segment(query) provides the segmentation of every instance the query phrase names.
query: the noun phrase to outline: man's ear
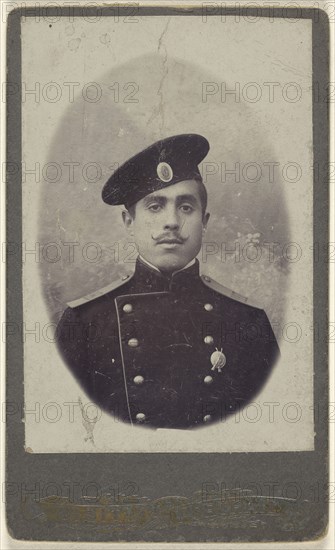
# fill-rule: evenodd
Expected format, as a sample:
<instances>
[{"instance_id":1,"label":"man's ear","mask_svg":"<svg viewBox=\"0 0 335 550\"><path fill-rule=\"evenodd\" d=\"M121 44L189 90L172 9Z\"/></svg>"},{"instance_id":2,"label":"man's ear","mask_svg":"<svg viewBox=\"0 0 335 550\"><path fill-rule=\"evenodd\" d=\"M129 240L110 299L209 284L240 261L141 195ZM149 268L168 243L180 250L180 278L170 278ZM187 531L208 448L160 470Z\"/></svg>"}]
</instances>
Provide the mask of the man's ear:
<instances>
[{"instance_id":1,"label":"man's ear","mask_svg":"<svg viewBox=\"0 0 335 550\"><path fill-rule=\"evenodd\" d=\"M207 227L208 222L210 217L210 213L207 212L203 217L203 229L205 230Z\"/></svg>"},{"instance_id":2,"label":"man's ear","mask_svg":"<svg viewBox=\"0 0 335 550\"><path fill-rule=\"evenodd\" d=\"M133 218L129 212L130 211L124 210L122 212L122 217L124 225L128 232L131 234L132 230L133 220Z\"/></svg>"}]
</instances>

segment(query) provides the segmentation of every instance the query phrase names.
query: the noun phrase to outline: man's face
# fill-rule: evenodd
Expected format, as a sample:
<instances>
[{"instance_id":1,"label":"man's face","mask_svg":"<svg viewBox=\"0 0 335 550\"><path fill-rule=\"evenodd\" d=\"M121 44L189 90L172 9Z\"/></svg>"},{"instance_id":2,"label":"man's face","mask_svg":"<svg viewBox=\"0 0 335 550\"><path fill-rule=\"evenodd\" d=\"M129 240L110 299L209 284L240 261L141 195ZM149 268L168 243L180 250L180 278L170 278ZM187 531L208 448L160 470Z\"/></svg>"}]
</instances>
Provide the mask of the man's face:
<instances>
[{"instance_id":1,"label":"man's face","mask_svg":"<svg viewBox=\"0 0 335 550\"><path fill-rule=\"evenodd\" d=\"M149 194L136 203L135 216L131 216L129 212L123 212L123 220L128 230L134 239L139 253L143 258L164 272L173 272L181 269L191 261L198 253L201 247L203 231L207 225L209 214L203 215L201 202L197 183L193 180L185 180Z\"/></svg>"}]
</instances>

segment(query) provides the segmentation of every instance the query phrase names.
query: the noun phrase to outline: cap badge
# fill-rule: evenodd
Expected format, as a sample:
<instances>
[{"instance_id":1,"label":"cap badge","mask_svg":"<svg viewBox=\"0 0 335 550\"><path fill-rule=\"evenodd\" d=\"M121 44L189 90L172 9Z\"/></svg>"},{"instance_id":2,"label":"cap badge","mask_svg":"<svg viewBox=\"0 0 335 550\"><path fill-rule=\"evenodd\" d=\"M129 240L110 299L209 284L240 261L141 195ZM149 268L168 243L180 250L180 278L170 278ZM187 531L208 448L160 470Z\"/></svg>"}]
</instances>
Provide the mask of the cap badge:
<instances>
[{"instance_id":1,"label":"cap badge","mask_svg":"<svg viewBox=\"0 0 335 550\"><path fill-rule=\"evenodd\" d=\"M157 169L157 174L160 180L167 183L171 181L173 177L173 172L171 167L168 163L164 162L162 162L158 164Z\"/></svg>"},{"instance_id":2,"label":"cap badge","mask_svg":"<svg viewBox=\"0 0 335 550\"><path fill-rule=\"evenodd\" d=\"M216 348L216 351L213 352L210 358L211 363L212 365L212 369L210 370L215 370L217 369L219 373L221 372L226 363L226 357L222 351L222 347L220 351Z\"/></svg>"}]
</instances>

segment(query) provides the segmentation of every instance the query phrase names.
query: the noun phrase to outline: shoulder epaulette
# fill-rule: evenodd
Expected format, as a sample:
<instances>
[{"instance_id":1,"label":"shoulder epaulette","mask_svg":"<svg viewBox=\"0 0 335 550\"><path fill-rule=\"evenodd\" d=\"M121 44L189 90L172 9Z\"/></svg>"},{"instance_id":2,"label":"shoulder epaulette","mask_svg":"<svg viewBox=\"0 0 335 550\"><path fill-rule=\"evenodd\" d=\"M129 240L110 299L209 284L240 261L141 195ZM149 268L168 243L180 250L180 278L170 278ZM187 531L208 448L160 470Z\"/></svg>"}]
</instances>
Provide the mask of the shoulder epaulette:
<instances>
[{"instance_id":1,"label":"shoulder epaulette","mask_svg":"<svg viewBox=\"0 0 335 550\"><path fill-rule=\"evenodd\" d=\"M201 275L201 278L205 285L217 292L223 295L238 301L250 305L255 305L250 303L248 298L222 285L210 277L205 275Z\"/></svg>"},{"instance_id":2,"label":"shoulder epaulette","mask_svg":"<svg viewBox=\"0 0 335 550\"><path fill-rule=\"evenodd\" d=\"M122 286L132 278L134 274L125 274L120 278L114 281L108 285L98 290L83 297L79 298L67 303L70 308L74 308L84 304L102 296Z\"/></svg>"}]
</instances>

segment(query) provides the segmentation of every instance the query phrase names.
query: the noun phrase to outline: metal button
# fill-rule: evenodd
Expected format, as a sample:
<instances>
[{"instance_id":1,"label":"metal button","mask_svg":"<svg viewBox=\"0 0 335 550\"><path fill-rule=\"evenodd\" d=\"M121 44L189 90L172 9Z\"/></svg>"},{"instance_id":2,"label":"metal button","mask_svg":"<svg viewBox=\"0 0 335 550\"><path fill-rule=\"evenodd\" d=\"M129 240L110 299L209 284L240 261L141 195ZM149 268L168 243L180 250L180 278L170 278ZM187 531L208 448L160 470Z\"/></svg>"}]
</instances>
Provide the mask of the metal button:
<instances>
[{"instance_id":1,"label":"metal button","mask_svg":"<svg viewBox=\"0 0 335 550\"><path fill-rule=\"evenodd\" d=\"M140 413L136 414L136 419L138 422L142 422L145 421L146 417L144 413Z\"/></svg>"},{"instance_id":2,"label":"metal button","mask_svg":"<svg viewBox=\"0 0 335 550\"><path fill-rule=\"evenodd\" d=\"M211 282L211 278L207 276L204 276L204 280L207 282Z\"/></svg>"},{"instance_id":3,"label":"metal button","mask_svg":"<svg viewBox=\"0 0 335 550\"><path fill-rule=\"evenodd\" d=\"M133 308L131 304L125 304L123 307L123 311L126 313L131 313L133 310Z\"/></svg>"},{"instance_id":4,"label":"metal button","mask_svg":"<svg viewBox=\"0 0 335 550\"><path fill-rule=\"evenodd\" d=\"M144 380L143 376L139 375L138 375L136 376L135 376L133 380L136 385L139 385L143 384Z\"/></svg>"},{"instance_id":5,"label":"metal button","mask_svg":"<svg viewBox=\"0 0 335 550\"><path fill-rule=\"evenodd\" d=\"M209 312L210 311L214 310L213 309L213 305L209 303L207 303L204 305L204 309Z\"/></svg>"},{"instance_id":6,"label":"metal button","mask_svg":"<svg viewBox=\"0 0 335 550\"><path fill-rule=\"evenodd\" d=\"M203 418L204 423L205 422L208 422L212 420L212 416L210 415L205 415Z\"/></svg>"},{"instance_id":7,"label":"metal button","mask_svg":"<svg viewBox=\"0 0 335 550\"><path fill-rule=\"evenodd\" d=\"M213 337L208 335L208 337L207 335L204 339L204 342L209 345L212 344L213 344L214 340Z\"/></svg>"},{"instance_id":8,"label":"metal button","mask_svg":"<svg viewBox=\"0 0 335 550\"><path fill-rule=\"evenodd\" d=\"M208 385L212 383L213 381L213 380L212 376L209 376L209 375L204 378L204 383Z\"/></svg>"},{"instance_id":9,"label":"metal button","mask_svg":"<svg viewBox=\"0 0 335 550\"><path fill-rule=\"evenodd\" d=\"M138 339L134 338L131 338L128 342L128 346L131 347L135 348L136 347L140 344L139 343Z\"/></svg>"},{"instance_id":10,"label":"metal button","mask_svg":"<svg viewBox=\"0 0 335 550\"><path fill-rule=\"evenodd\" d=\"M125 275L123 275L122 278L123 281L129 278L129 275L127 274Z\"/></svg>"}]
</instances>

